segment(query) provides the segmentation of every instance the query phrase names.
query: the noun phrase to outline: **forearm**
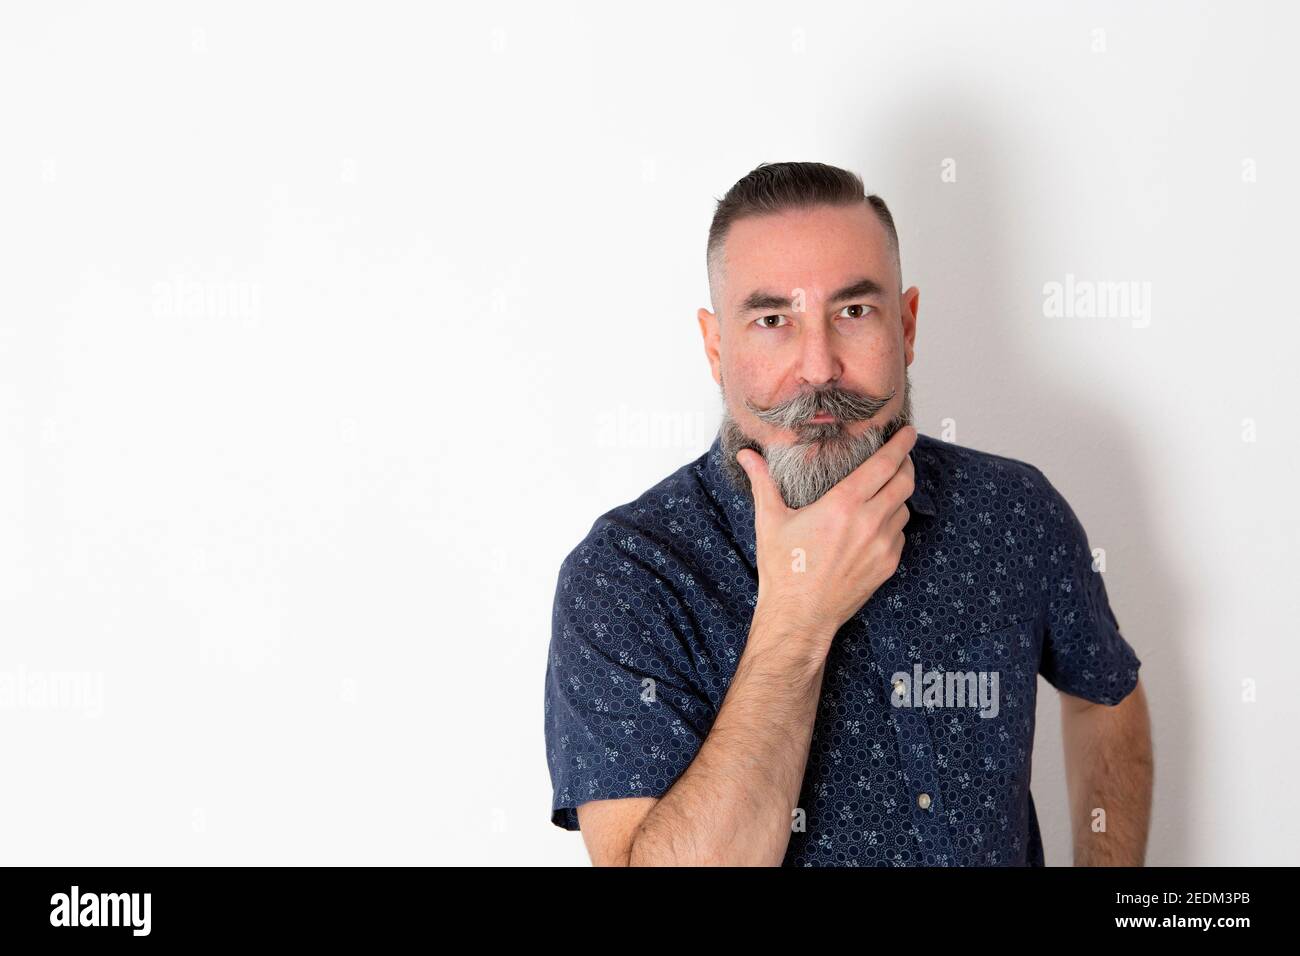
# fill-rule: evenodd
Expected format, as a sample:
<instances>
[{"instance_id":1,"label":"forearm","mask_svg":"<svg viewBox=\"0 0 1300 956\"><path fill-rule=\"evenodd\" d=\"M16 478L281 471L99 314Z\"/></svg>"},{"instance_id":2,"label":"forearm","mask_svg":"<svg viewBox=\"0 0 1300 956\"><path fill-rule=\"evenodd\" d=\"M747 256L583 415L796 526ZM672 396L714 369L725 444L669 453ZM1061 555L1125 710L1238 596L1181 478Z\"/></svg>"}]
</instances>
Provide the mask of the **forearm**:
<instances>
[{"instance_id":1,"label":"forearm","mask_svg":"<svg viewBox=\"0 0 1300 956\"><path fill-rule=\"evenodd\" d=\"M1153 782L1153 761L1149 717L1141 684L1120 705L1083 707L1063 700L1062 725L1073 828L1074 860L1076 866L1143 866L1149 825Z\"/></svg>"},{"instance_id":2,"label":"forearm","mask_svg":"<svg viewBox=\"0 0 1300 956\"><path fill-rule=\"evenodd\" d=\"M777 616L759 611L755 614L747 644L714 725L691 764L645 818L635 836L631 850L630 865L780 865L791 835L792 814L803 782L829 639L814 641Z\"/></svg>"}]
</instances>

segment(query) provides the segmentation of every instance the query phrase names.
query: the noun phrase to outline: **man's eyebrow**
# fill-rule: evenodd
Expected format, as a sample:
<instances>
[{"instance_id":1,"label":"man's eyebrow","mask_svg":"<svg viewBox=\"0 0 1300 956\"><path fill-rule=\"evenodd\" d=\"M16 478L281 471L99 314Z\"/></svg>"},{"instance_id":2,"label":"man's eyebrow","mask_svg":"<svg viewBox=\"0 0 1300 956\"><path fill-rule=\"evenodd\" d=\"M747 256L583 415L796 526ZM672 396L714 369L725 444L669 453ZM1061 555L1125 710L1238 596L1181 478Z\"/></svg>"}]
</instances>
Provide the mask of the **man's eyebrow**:
<instances>
[{"instance_id":1,"label":"man's eyebrow","mask_svg":"<svg viewBox=\"0 0 1300 956\"><path fill-rule=\"evenodd\" d=\"M870 278L864 277L832 294L829 298L828 303L835 303L850 299L874 297L882 297L886 294L883 286Z\"/></svg>"},{"instance_id":2,"label":"man's eyebrow","mask_svg":"<svg viewBox=\"0 0 1300 956\"><path fill-rule=\"evenodd\" d=\"M738 310L742 314L759 310L788 310L792 308L792 298L761 290L757 290L750 293L741 303ZM864 277L838 290L829 297L828 303L837 303L845 300L872 297L884 297L884 288L873 279Z\"/></svg>"},{"instance_id":3,"label":"man's eyebrow","mask_svg":"<svg viewBox=\"0 0 1300 956\"><path fill-rule=\"evenodd\" d=\"M740 305L738 311L742 314L758 310L778 310L782 309L789 310L793 306L790 298L764 291L757 290L750 293Z\"/></svg>"}]
</instances>

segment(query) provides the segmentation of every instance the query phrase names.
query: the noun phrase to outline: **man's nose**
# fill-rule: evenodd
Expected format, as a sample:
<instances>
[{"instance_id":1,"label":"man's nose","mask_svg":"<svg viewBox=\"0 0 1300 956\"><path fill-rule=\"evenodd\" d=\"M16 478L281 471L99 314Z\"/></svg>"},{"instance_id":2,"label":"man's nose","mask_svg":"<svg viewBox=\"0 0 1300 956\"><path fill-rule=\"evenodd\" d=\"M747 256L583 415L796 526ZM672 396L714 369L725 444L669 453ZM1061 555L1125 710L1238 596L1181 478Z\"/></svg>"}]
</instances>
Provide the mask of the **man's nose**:
<instances>
[{"instance_id":1,"label":"man's nose","mask_svg":"<svg viewBox=\"0 0 1300 956\"><path fill-rule=\"evenodd\" d=\"M798 376L801 384L819 387L839 379L843 371L843 366L835 349L835 345L826 328L818 323L806 323L801 337Z\"/></svg>"}]
</instances>

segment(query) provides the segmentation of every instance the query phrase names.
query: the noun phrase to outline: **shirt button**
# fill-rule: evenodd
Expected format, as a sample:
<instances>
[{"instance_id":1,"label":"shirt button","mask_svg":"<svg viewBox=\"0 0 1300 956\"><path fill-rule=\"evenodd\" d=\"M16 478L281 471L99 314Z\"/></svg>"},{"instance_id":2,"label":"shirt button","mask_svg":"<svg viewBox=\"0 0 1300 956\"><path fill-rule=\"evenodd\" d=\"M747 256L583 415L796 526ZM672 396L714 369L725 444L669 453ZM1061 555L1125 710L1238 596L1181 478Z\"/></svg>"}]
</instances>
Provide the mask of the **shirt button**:
<instances>
[{"instance_id":1,"label":"shirt button","mask_svg":"<svg viewBox=\"0 0 1300 956\"><path fill-rule=\"evenodd\" d=\"M931 798L929 794L924 792L918 795L917 802L919 807L924 810L928 809L931 805Z\"/></svg>"}]
</instances>

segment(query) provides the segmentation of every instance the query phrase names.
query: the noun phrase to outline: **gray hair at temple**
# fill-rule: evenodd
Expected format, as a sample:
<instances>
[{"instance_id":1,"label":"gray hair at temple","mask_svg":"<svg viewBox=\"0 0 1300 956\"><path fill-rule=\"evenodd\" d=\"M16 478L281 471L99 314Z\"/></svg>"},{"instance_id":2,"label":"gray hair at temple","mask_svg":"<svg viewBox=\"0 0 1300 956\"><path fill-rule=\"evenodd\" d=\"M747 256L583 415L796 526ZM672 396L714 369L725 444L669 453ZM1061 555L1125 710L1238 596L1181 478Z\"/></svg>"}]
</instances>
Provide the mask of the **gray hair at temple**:
<instances>
[{"instance_id":1,"label":"gray hair at temple","mask_svg":"<svg viewBox=\"0 0 1300 956\"><path fill-rule=\"evenodd\" d=\"M741 219L795 209L805 209L821 205L845 206L866 201L887 229L901 291L901 261L897 231L891 214L883 199L876 195L867 195L861 178L853 172L817 162L782 162L760 165L734 184L718 202L709 231L706 258L712 311L720 313L721 282L725 260L725 239L732 225Z\"/></svg>"}]
</instances>

